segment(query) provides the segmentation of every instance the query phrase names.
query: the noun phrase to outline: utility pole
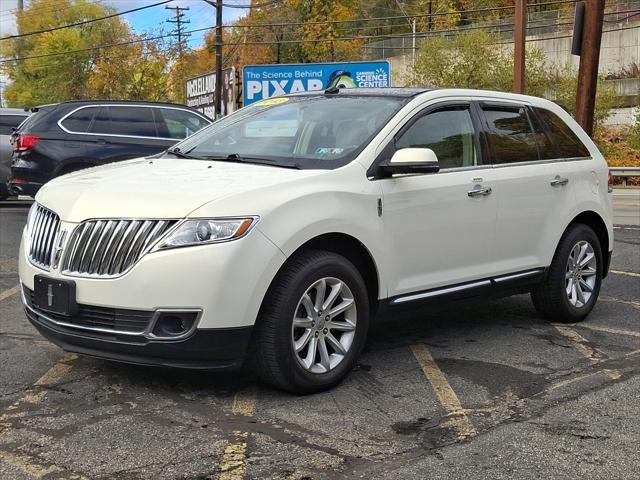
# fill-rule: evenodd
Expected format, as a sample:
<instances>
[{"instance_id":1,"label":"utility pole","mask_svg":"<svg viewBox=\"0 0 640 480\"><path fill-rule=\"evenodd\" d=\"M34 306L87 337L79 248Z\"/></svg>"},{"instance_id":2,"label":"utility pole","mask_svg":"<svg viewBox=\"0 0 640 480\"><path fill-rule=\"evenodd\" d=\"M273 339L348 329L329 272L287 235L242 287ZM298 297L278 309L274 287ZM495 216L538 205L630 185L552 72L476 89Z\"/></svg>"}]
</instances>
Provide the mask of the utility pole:
<instances>
[{"instance_id":1,"label":"utility pole","mask_svg":"<svg viewBox=\"0 0 640 480\"><path fill-rule=\"evenodd\" d=\"M215 73L215 93L214 97L216 118L222 113L222 76L223 54L222 50L223 44L222 28L223 24L223 4L222 0L202 0L215 8L216 8L215 47L215 56L216 60Z\"/></svg>"},{"instance_id":2,"label":"utility pole","mask_svg":"<svg viewBox=\"0 0 640 480\"><path fill-rule=\"evenodd\" d=\"M184 11L188 11L190 7L181 7L177 6L175 7L165 6L165 9L174 11L174 18L166 21L169 23L173 23L177 26L175 30L178 40L178 47L179 57L182 58L185 49L185 45L184 43L186 39L190 34L185 34L183 29L186 24L190 23L190 20L183 20L185 15Z\"/></svg>"},{"instance_id":3,"label":"utility pole","mask_svg":"<svg viewBox=\"0 0 640 480\"><path fill-rule=\"evenodd\" d=\"M515 21L514 44L514 71L513 92L523 94L525 90L525 49L526 35L527 9L526 0L516 0L515 5Z\"/></svg>"},{"instance_id":4,"label":"utility pole","mask_svg":"<svg viewBox=\"0 0 640 480\"><path fill-rule=\"evenodd\" d=\"M215 102L216 119L222 112L222 67L223 63L222 52L222 43L223 39L222 37L223 5L222 0L216 0L216 30L215 37L216 43L215 47L216 67L216 79Z\"/></svg>"},{"instance_id":5,"label":"utility pole","mask_svg":"<svg viewBox=\"0 0 640 480\"><path fill-rule=\"evenodd\" d=\"M19 11L23 11L24 9L24 4L23 0L18 0L17 6Z\"/></svg>"},{"instance_id":6,"label":"utility pole","mask_svg":"<svg viewBox=\"0 0 640 480\"><path fill-rule=\"evenodd\" d=\"M605 0L586 0L585 7L580 52L580 62L578 76L576 103L576 120L590 137L593 133L593 127L595 103L598 77L599 60L604 18Z\"/></svg>"},{"instance_id":7,"label":"utility pole","mask_svg":"<svg viewBox=\"0 0 640 480\"><path fill-rule=\"evenodd\" d=\"M432 17L433 9L433 0L429 0L428 5L428 31L431 31L433 28L433 21Z\"/></svg>"}]
</instances>

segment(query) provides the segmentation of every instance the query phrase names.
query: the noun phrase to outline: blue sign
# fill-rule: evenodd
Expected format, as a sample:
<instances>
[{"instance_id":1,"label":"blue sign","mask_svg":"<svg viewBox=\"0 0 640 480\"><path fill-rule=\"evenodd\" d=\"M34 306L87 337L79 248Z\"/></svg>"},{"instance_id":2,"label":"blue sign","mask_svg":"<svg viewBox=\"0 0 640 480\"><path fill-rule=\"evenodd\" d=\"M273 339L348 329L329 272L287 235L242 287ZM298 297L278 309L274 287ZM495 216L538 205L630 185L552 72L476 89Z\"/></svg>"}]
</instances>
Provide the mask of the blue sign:
<instances>
[{"instance_id":1,"label":"blue sign","mask_svg":"<svg viewBox=\"0 0 640 480\"><path fill-rule=\"evenodd\" d=\"M346 88L360 87L367 88L382 88L391 86L389 61L377 61L375 62L364 62L301 64L282 64L247 66L243 67L243 104L246 106L263 99L292 93L322 90L335 86Z\"/></svg>"}]
</instances>

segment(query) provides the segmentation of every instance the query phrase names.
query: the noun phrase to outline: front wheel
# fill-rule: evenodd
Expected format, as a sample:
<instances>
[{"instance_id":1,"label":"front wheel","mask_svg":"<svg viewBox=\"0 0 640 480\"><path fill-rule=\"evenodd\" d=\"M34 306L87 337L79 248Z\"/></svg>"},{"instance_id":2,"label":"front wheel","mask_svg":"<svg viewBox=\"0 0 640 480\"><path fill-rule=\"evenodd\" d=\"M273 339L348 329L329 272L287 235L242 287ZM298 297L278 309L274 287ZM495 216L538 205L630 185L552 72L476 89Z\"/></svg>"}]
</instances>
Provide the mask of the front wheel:
<instances>
[{"instance_id":1,"label":"front wheel","mask_svg":"<svg viewBox=\"0 0 640 480\"><path fill-rule=\"evenodd\" d=\"M288 262L278 274L266 296L259 316L253 341L252 356L254 369L266 382L290 392L300 394L311 393L331 388L340 382L354 366L365 342L369 321L369 306L366 287L361 275L351 262L339 255L323 251L308 251L299 254Z\"/></svg>"},{"instance_id":2,"label":"front wheel","mask_svg":"<svg viewBox=\"0 0 640 480\"><path fill-rule=\"evenodd\" d=\"M599 294L603 269L603 257L599 240L594 231L588 226L581 224L575 224L566 231L561 240L550 267L546 281L532 291L532 299L535 307L543 316L552 321L564 323L572 323L581 321L592 311Z\"/></svg>"}]
</instances>

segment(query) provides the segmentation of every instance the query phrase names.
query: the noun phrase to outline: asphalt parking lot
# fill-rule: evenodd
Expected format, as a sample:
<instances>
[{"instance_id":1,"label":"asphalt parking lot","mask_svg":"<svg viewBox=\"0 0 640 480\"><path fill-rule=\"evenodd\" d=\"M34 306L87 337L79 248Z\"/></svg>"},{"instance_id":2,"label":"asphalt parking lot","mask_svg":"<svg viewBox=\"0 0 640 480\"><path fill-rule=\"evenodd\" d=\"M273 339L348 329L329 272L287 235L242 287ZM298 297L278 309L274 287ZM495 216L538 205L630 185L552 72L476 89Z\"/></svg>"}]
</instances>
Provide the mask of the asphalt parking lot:
<instances>
[{"instance_id":1,"label":"asphalt parking lot","mask_svg":"<svg viewBox=\"0 0 640 480\"><path fill-rule=\"evenodd\" d=\"M544 478L632 479L640 475L640 227L617 228L611 274L604 282L599 303L587 321L578 325L549 325L537 315L527 295L485 303L460 305L403 319L386 317L377 322L358 366L342 385L329 392L298 398L262 386L248 374L205 374L136 367L69 355L40 337L24 317L18 292L16 251L27 208L3 203L0 207L0 479L66 479L207 479L277 479Z\"/></svg>"}]
</instances>

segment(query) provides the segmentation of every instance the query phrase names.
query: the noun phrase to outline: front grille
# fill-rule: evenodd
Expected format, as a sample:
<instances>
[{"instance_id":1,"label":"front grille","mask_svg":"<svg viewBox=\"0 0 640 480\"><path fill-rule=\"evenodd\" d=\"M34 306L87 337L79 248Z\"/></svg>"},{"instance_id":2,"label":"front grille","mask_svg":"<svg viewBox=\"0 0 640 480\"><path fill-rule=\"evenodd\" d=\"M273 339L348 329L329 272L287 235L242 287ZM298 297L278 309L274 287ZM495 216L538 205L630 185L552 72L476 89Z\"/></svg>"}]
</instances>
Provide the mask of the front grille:
<instances>
[{"instance_id":1,"label":"front grille","mask_svg":"<svg viewBox=\"0 0 640 480\"><path fill-rule=\"evenodd\" d=\"M60 226L60 220L57 214L45 208L38 204L29 225L29 260L36 265L46 269L50 268L55 242Z\"/></svg>"},{"instance_id":2,"label":"front grille","mask_svg":"<svg viewBox=\"0 0 640 480\"><path fill-rule=\"evenodd\" d=\"M90 220L82 223L74 231L66 247L66 252L62 266L62 271L68 274L75 275L99 276L103 277L120 275L130 268L151 246L177 222L166 220Z\"/></svg>"},{"instance_id":3,"label":"front grille","mask_svg":"<svg viewBox=\"0 0 640 480\"><path fill-rule=\"evenodd\" d=\"M42 311L34 305L34 291L24 286L24 290L26 303L37 315L48 317L55 322L68 326L91 330L97 329L104 331L117 333L122 332L129 334L142 334L148 327L154 312L150 311L119 309L78 304L78 312L72 316L63 315Z\"/></svg>"}]
</instances>

